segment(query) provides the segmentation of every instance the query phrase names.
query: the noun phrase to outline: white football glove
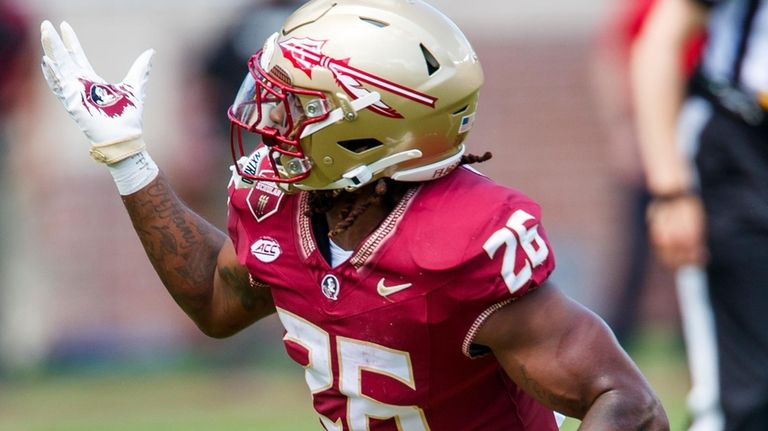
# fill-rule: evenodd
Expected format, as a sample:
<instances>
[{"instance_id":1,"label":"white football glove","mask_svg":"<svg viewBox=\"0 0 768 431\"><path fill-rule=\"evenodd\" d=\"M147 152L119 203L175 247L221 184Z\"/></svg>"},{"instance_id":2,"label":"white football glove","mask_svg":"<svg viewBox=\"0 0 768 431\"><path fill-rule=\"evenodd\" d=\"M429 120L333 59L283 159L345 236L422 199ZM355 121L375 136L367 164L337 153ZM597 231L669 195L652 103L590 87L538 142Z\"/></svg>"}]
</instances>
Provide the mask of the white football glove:
<instances>
[{"instance_id":1,"label":"white football glove","mask_svg":"<svg viewBox=\"0 0 768 431\"><path fill-rule=\"evenodd\" d=\"M46 20L41 25L41 41L45 55L42 59L42 71L50 88L63 104L65 108L91 142L90 156L101 163L112 164L138 153L146 147L142 137L142 122L143 102L154 50L148 49L137 58L123 80L117 84L109 84L94 71L85 54L71 26L64 21L61 25L61 38L51 23Z\"/></svg>"}]
</instances>

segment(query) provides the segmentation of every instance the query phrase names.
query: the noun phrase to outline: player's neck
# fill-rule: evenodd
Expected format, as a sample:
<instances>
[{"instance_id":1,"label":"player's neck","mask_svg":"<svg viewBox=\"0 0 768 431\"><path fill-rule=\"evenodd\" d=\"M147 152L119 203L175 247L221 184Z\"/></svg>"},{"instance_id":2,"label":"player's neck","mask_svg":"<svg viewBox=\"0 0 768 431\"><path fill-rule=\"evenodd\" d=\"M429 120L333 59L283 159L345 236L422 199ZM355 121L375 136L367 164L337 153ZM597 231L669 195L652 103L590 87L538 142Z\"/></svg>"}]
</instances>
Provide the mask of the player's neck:
<instances>
[{"instance_id":1,"label":"player's neck","mask_svg":"<svg viewBox=\"0 0 768 431\"><path fill-rule=\"evenodd\" d=\"M393 208L391 199L381 199L377 202L371 203L350 225L332 237L335 244L346 250L355 250L358 246L370 233L374 231L389 214ZM328 225L332 230L353 211L365 204L374 193L373 185L369 185L354 193L349 193L345 199L338 199L326 214ZM405 189L392 190L392 196L395 202L402 198Z\"/></svg>"},{"instance_id":2,"label":"player's neck","mask_svg":"<svg viewBox=\"0 0 768 431\"><path fill-rule=\"evenodd\" d=\"M357 246L384 220L391 210L385 208L380 204L373 204L367 209L349 226L341 232L333 236L332 240L341 248L347 250L355 250ZM337 204L326 213L326 218L331 229L344 219L343 215L347 206ZM367 194L358 199L355 205L359 205L367 198Z\"/></svg>"}]
</instances>

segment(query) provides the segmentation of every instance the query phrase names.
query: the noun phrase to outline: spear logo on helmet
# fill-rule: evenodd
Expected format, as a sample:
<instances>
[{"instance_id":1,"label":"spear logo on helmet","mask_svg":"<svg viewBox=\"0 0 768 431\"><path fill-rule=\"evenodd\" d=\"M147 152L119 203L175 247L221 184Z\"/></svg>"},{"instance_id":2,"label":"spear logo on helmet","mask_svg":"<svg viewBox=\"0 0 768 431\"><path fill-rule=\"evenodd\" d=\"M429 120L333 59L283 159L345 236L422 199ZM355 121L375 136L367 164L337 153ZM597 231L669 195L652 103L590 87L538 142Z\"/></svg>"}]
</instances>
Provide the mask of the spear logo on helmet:
<instances>
[{"instance_id":1,"label":"spear logo on helmet","mask_svg":"<svg viewBox=\"0 0 768 431\"><path fill-rule=\"evenodd\" d=\"M322 53L322 48L327 41L320 41L307 38L291 38L278 43L284 55L294 66L302 71L310 78L315 67L321 67L330 71L341 88L351 97L355 99L361 98L369 93L362 83L368 84L424 105L434 108L437 98L431 96L406 87L356 68L349 65L350 59L335 59ZM367 108L381 115L393 118L404 118L401 114L380 100Z\"/></svg>"}]
</instances>

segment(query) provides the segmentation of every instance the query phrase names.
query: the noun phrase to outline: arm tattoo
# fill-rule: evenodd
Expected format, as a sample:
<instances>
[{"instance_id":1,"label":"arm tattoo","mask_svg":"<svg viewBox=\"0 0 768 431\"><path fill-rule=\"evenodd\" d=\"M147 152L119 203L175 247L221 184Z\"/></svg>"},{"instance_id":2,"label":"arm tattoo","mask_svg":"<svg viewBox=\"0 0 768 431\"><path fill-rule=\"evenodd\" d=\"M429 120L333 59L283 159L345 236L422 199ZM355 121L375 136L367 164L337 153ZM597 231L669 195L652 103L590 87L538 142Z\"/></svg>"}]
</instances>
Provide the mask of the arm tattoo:
<instances>
[{"instance_id":1,"label":"arm tattoo","mask_svg":"<svg viewBox=\"0 0 768 431\"><path fill-rule=\"evenodd\" d=\"M219 269L219 274L223 281L233 288L233 292L237 297L240 306L247 311L252 311L256 309L264 309L268 303L271 303L269 287L265 285L255 283L252 285L247 274L242 271L238 271L233 268L224 267Z\"/></svg>"},{"instance_id":2,"label":"arm tattoo","mask_svg":"<svg viewBox=\"0 0 768 431\"><path fill-rule=\"evenodd\" d=\"M175 194L162 174L148 186L136 193L122 197L136 231L156 272L176 302L194 319L208 303L212 292L211 288L219 252L226 239L226 235L189 209Z\"/></svg>"}]
</instances>

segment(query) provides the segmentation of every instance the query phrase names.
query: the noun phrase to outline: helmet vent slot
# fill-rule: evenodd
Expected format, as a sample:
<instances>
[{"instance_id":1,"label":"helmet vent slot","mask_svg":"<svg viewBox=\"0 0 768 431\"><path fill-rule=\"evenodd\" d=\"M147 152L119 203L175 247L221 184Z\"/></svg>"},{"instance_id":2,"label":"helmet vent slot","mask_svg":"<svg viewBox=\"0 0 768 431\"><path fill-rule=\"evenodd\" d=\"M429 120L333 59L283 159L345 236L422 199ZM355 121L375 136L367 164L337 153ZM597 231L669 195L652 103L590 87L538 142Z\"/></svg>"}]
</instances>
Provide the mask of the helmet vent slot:
<instances>
[{"instance_id":1,"label":"helmet vent slot","mask_svg":"<svg viewBox=\"0 0 768 431\"><path fill-rule=\"evenodd\" d=\"M384 145L376 139L370 138L366 138L364 139L358 139L343 141L338 142L338 145L342 147L351 152L358 154L363 152Z\"/></svg>"},{"instance_id":2,"label":"helmet vent slot","mask_svg":"<svg viewBox=\"0 0 768 431\"><path fill-rule=\"evenodd\" d=\"M461 114L467 110L469 106L468 105L464 105L464 106L457 110L452 113L453 116Z\"/></svg>"},{"instance_id":3,"label":"helmet vent slot","mask_svg":"<svg viewBox=\"0 0 768 431\"><path fill-rule=\"evenodd\" d=\"M432 75L440 69L440 64L431 52L422 44L420 44L420 47L426 62L428 73L428 75Z\"/></svg>"},{"instance_id":4,"label":"helmet vent slot","mask_svg":"<svg viewBox=\"0 0 768 431\"><path fill-rule=\"evenodd\" d=\"M380 28L388 27L391 24L382 21L370 18L362 17L360 17L360 20Z\"/></svg>"}]
</instances>

